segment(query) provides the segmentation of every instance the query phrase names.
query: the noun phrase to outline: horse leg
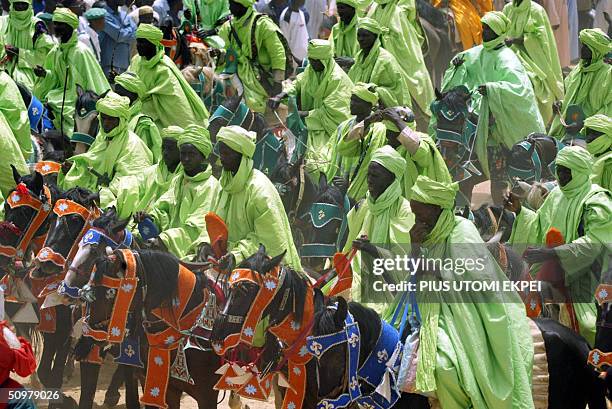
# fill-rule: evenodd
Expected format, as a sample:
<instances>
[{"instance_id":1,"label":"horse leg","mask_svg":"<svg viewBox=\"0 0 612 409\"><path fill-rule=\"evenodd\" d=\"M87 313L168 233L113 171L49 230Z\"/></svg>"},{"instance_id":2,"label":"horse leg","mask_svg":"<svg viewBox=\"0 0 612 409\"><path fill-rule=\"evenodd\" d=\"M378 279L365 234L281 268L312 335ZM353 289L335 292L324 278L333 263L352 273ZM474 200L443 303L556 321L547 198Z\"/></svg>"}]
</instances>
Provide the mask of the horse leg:
<instances>
[{"instance_id":1,"label":"horse leg","mask_svg":"<svg viewBox=\"0 0 612 409\"><path fill-rule=\"evenodd\" d=\"M166 394L166 404L168 405L168 409L180 409L180 404L181 398L183 391L169 383ZM198 405L201 409L201 407L198 401Z\"/></svg>"},{"instance_id":2,"label":"horse leg","mask_svg":"<svg viewBox=\"0 0 612 409\"><path fill-rule=\"evenodd\" d=\"M124 370L125 366L123 365L118 365L115 369L109 385L105 394L104 403L110 407L116 406L120 398L120 394L119 389L123 384L125 380L125 374Z\"/></svg>"},{"instance_id":3,"label":"horse leg","mask_svg":"<svg viewBox=\"0 0 612 409\"><path fill-rule=\"evenodd\" d=\"M124 365L123 369L125 384L125 393L126 409L140 409L138 387L138 379L136 375L137 369L131 366Z\"/></svg>"},{"instance_id":4,"label":"horse leg","mask_svg":"<svg viewBox=\"0 0 612 409\"><path fill-rule=\"evenodd\" d=\"M51 370L53 359L55 355L57 349L55 344L56 340L53 334L43 333L43 350L38 367L37 371L39 378L41 382L45 387L50 388L51 376Z\"/></svg>"},{"instance_id":5,"label":"horse leg","mask_svg":"<svg viewBox=\"0 0 612 409\"><path fill-rule=\"evenodd\" d=\"M72 329L72 321L71 312L69 308L65 306L56 306L56 330L53 336L56 348L51 373L54 385L53 387L61 388L63 381L63 374L70 347L70 337Z\"/></svg>"},{"instance_id":6,"label":"horse leg","mask_svg":"<svg viewBox=\"0 0 612 409\"><path fill-rule=\"evenodd\" d=\"M80 364L80 380L81 390L79 402L79 409L91 409L93 405L94 397L97 387L99 372L102 365L81 361Z\"/></svg>"},{"instance_id":7,"label":"horse leg","mask_svg":"<svg viewBox=\"0 0 612 409\"><path fill-rule=\"evenodd\" d=\"M216 354L209 352L205 352L194 348L185 349L185 356L189 372L195 384L190 389L190 394L198 403L199 409L213 409L217 407L218 391L213 388L219 378L214 372L219 366L219 359Z\"/></svg>"}]
</instances>

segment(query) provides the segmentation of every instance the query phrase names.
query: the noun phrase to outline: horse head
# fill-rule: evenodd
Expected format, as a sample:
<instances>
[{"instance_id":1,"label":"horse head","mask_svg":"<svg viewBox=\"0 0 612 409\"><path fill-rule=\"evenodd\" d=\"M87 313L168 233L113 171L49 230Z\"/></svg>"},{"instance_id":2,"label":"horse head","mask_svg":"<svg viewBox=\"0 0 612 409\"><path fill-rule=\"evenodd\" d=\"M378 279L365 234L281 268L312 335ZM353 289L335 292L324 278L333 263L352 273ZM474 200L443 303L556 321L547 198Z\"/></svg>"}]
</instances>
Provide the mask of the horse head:
<instances>
[{"instance_id":1,"label":"horse head","mask_svg":"<svg viewBox=\"0 0 612 409\"><path fill-rule=\"evenodd\" d=\"M70 264L78 248L79 242L84 234L89 228L91 223L99 213L97 202L99 202L99 194L80 187L76 187L60 194L60 198L54 205L53 213L50 217L50 228L43 247L38 254L36 260L38 267L31 274L35 277L49 276L61 273L64 269L66 263Z\"/></svg>"},{"instance_id":2,"label":"horse head","mask_svg":"<svg viewBox=\"0 0 612 409\"><path fill-rule=\"evenodd\" d=\"M472 211L475 226L476 226L481 237L486 242L491 240L497 235L499 235L499 241L506 242L510 237L515 218L514 214L508 211L501 206L491 206L487 204L483 204L479 208Z\"/></svg>"},{"instance_id":3,"label":"horse head","mask_svg":"<svg viewBox=\"0 0 612 409\"><path fill-rule=\"evenodd\" d=\"M228 97L215 111L211 116L208 129L209 129L211 139L215 144L217 134L221 128L230 124L236 111L238 110L242 100L242 95L238 95L236 96Z\"/></svg>"},{"instance_id":4,"label":"horse head","mask_svg":"<svg viewBox=\"0 0 612 409\"><path fill-rule=\"evenodd\" d=\"M85 90L77 84L77 97L75 113L75 126L76 132L90 136L94 139L98 133L99 128L98 113L96 109L96 102L106 94L99 95L93 91L89 90Z\"/></svg>"}]
</instances>

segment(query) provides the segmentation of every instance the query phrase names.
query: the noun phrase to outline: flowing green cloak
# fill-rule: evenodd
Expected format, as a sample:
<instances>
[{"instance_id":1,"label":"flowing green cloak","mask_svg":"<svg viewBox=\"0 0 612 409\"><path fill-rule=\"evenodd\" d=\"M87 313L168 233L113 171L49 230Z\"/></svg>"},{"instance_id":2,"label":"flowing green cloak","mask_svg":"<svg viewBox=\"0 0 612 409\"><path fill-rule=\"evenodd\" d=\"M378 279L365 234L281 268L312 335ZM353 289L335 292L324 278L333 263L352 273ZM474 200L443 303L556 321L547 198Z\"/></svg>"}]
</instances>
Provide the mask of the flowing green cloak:
<instances>
[{"instance_id":1,"label":"flowing green cloak","mask_svg":"<svg viewBox=\"0 0 612 409\"><path fill-rule=\"evenodd\" d=\"M538 103L539 109L546 124L553 118L552 105L554 101L563 99L563 78L555 38L547 14L543 7L531 0L522 0L518 8L513 1L504 7L503 12L511 22L505 35L514 38L523 36L524 40L524 45L512 45L512 49L518 56L526 70L533 87Z\"/></svg>"},{"instance_id":2,"label":"flowing green cloak","mask_svg":"<svg viewBox=\"0 0 612 409\"><path fill-rule=\"evenodd\" d=\"M361 82L366 83L372 83L376 85L376 91L380 100L386 107L405 106L412 107L412 103L408 87L404 80L401 68L393 55L380 46L380 39L376 41L368 55L364 56L361 49L355 58L355 62L349 71L348 76L355 83Z\"/></svg>"},{"instance_id":3,"label":"flowing green cloak","mask_svg":"<svg viewBox=\"0 0 612 409\"><path fill-rule=\"evenodd\" d=\"M240 47L231 33L230 22L226 22L219 30L219 35L225 42L228 49L232 49L237 53L238 65L238 76L243 84L245 101L251 110L262 113L266 110L267 101L269 97L257 78L251 60L252 55L251 42L251 31L254 19L257 13L250 7L245 15L231 22L241 43ZM257 51L257 60L263 69L270 73L274 70L285 71L286 58L284 48L276 33L281 31L268 16L259 17L255 31L255 40Z\"/></svg>"},{"instance_id":4,"label":"flowing green cloak","mask_svg":"<svg viewBox=\"0 0 612 409\"><path fill-rule=\"evenodd\" d=\"M66 44L57 44L49 53L44 61L43 67L47 70L46 78L39 78L34 89L34 94L43 102L47 102L55 116L53 123L57 130L61 129L61 123L62 103L65 89L65 100L63 108L63 132L69 136L73 134L74 122L74 115L77 97L76 84L80 85L84 89L100 94L111 88L100 66L91 50L85 45L77 40L76 30ZM67 70L68 70L67 83L65 83Z\"/></svg>"},{"instance_id":5,"label":"flowing green cloak","mask_svg":"<svg viewBox=\"0 0 612 409\"><path fill-rule=\"evenodd\" d=\"M229 14L230 14L228 0L184 0L184 7L185 9L189 8L192 12L193 17L191 21L192 23L196 23L196 1L199 11L199 19L197 23L200 29L207 30L214 28L216 21L221 18Z\"/></svg>"},{"instance_id":6,"label":"flowing green cloak","mask_svg":"<svg viewBox=\"0 0 612 409\"><path fill-rule=\"evenodd\" d=\"M334 51L334 57L346 57L355 58L359 50L359 45L357 41L357 31L358 11L356 10L355 15L348 25L344 24L341 20L332 27L329 39L330 42Z\"/></svg>"},{"instance_id":7,"label":"flowing green cloak","mask_svg":"<svg viewBox=\"0 0 612 409\"><path fill-rule=\"evenodd\" d=\"M152 118L144 114L140 113L140 109L136 109L131 117L128 124L128 128L142 139L153 155L153 163L159 163L162 159L161 153L162 149L162 141L159 128L156 126ZM131 106L130 112L133 112L132 108L135 106ZM140 105L139 102L135 103Z\"/></svg>"},{"instance_id":8,"label":"flowing green cloak","mask_svg":"<svg viewBox=\"0 0 612 409\"><path fill-rule=\"evenodd\" d=\"M332 58L326 61L322 61L326 68L321 73L317 72L309 65L304 72L298 75L296 79L287 90L289 94L298 97L301 102L300 110L310 111L304 122L308 130L308 145L306 155L306 169L318 179L318 172L326 172L330 162L330 149L329 140L335 136L338 125L350 117L350 98L353 85L348 76Z\"/></svg>"},{"instance_id":9,"label":"flowing green cloak","mask_svg":"<svg viewBox=\"0 0 612 409\"><path fill-rule=\"evenodd\" d=\"M459 85L465 85L472 94L471 107L479 116L478 133L476 145L476 153L485 174L489 175L487 147L501 145L509 149L532 132L545 132L545 126L537 105L533 89L526 73L519 59L511 50L504 46L498 49L488 49L480 45L458 54L464 59L464 63L457 67L451 63L444 76L442 90L447 91ZM481 85L486 85L487 97L483 98L476 90ZM489 126L489 112L495 117L494 126ZM435 115L429 125L435 129Z\"/></svg>"},{"instance_id":10,"label":"flowing green cloak","mask_svg":"<svg viewBox=\"0 0 612 409\"><path fill-rule=\"evenodd\" d=\"M149 60L144 59L138 55L134 56L127 71L135 72L145 85L146 93L140 97L142 104L142 113L152 118L159 129L165 128L171 125L176 125L184 128L191 124L205 125L209 115L202 101L182 75L180 71L171 59L164 54L164 50L161 47L157 54Z\"/></svg>"},{"instance_id":11,"label":"flowing green cloak","mask_svg":"<svg viewBox=\"0 0 612 409\"><path fill-rule=\"evenodd\" d=\"M54 43L50 36L46 34L42 34L33 42L35 30L35 24L40 21L38 18L32 17L20 27L13 23L8 15L0 17L0 46L11 45L19 49L19 53L17 61L6 61L3 68L6 69L14 80L23 84L29 89L33 89L35 83L37 78L33 71L34 67L44 61L47 55L54 45Z\"/></svg>"},{"instance_id":12,"label":"flowing green cloak","mask_svg":"<svg viewBox=\"0 0 612 409\"><path fill-rule=\"evenodd\" d=\"M572 196L568 196L558 187L551 191L538 211L534 212L524 206L516 218L509 242L520 252L528 245L544 245L547 233L552 226L561 232L567 244L554 248L565 272L565 281L574 300L587 300L593 297L598 281L595 273L591 271L591 264L600 259L602 268L606 267L606 257L602 256L603 249L612 243L612 196L610 192L597 185L589 183L582 183L574 189ZM574 302L574 307L582 335L593 345L595 334L596 311L594 303ZM584 234L579 237L579 226L582 221ZM534 273L540 267L536 265Z\"/></svg>"},{"instance_id":13,"label":"flowing green cloak","mask_svg":"<svg viewBox=\"0 0 612 409\"><path fill-rule=\"evenodd\" d=\"M380 35L382 47L394 56L399 63L410 94L424 113L431 116L429 104L434 100L434 92L430 77L426 67L420 46L419 36L414 26L409 20L410 10L406 8L404 3L399 0L386 1L380 0L373 3L367 15L379 22L382 27L387 27L390 31Z\"/></svg>"},{"instance_id":14,"label":"flowing green cloak","mask_svg":"<svg viewBox=\"0 0 612 409\"><path fill-rule=\"evenodd\" d=\"M435 392L441 406L447 409L473 408L477 409L500 408L504 409L533 408L531 388L531 373L533 357L533 345L528 322L520 298L516 294L515 299L496 302L482 302L476 294L473 301L468 300L469 295L464 292L456 302L440 302L438 293L416 294L422 318L417 368L416 387L421 392ZM425 253L428 258L483 260L484 270L466 271L459 280L480 280L486 279L504 281L506 277L487 249L472 222L452 214L451 209L445 209L425 244ZM453 271L443 270L439 274L446 280L458 280ZM445 300L458 295L446 291Z\"/></svg>"},{"instance_id":15,"label":"flowing green cloak","mask_svg":"<svg viewBox=\"0 0 612 409\"><path fill-rule=\"evenodd\" d=\"M604 188L612 191L612 151L611 151L598 157L593 167L592 182L599 185Z\"/></svg>"},{"instance_id":16,"label":"flowing green cloak","mask_svg":"<svg viewBox=\"0 0 612 409\"><path fill-rule=\"evenodd\" d=\"M13 137L16 141L24 158L28 159L31 155L33 151L30 130L30 123L27 108L24 103L23 99L15 82L5 71L0 71L0 112L4 117Z\"/></svg>"},{"instance_id":17,"label":"flowing green cloak","mask_svg":"<svg viewBox=\"0 0 612 409\"><path fill-rule=\"evenodd\" d=\"M14 165L20 174L29 174L29 169L7 119L0 110L0 152L2 152L2 160L0 160L0 196L7 197L9 192L15 187L15 182L13 176L12 170L10 166ZM0 80L4 77L9 75L0 71Z\"/></svg>"},{"instance_id":18,"label":"flowing green cloak","mask_svg":"<svg viewBox=\"0 0 612 409\"><path fill-rule=\"evenodd\" d=\"M223 171L220 182L222 188L220 194L216 195L213 211L221 217L227 225L229 230L229 241L228 248L236 258L237 263L258 251L260 242L266 247L267 254L275 256L287 250L283 262L298 271L302 271L300 259L292 237L290 225L280 197L275 187L263 173L253 168L253 160L243 155L238 172L234 175L227 171ZM209 242L205 229L197 242Z\"/></svg>"},{"instance_id":19,"label":"flowing green cloak","mask_svg":"<svg viewBox=\"0 0 612 409\"><path fill-rule=\"evenodd\" d=\"M183 170L173 179L168 190L163 194L155 204L150 213L155 223L161 232L159 237L171 253L182 259L191 257L197 250L199 242L198 237L203 240L207 237L201 234L205 229L205 215L212 210L212 204L220 192L221 187L218 181L212 174L212 169L209 165L206 170L192 177L187 176Z\"/></svg>"}]
</instances>

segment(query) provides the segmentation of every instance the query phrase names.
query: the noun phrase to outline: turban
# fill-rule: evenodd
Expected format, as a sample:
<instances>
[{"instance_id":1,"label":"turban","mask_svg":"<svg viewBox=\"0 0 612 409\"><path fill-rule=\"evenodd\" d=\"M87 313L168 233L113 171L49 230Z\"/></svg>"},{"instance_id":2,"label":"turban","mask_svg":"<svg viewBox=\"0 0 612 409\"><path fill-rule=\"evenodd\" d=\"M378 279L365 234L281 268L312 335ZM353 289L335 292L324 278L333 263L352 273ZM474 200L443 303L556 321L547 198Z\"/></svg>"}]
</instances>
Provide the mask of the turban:
<instances>
[{"instance_id":1,"label":"turban","mask_svg":"<svg viewBox=\"0 0 612 409\"><path fill-rule=\"evenodd\" d=\"M364 29L368 31L377 35L388 32L388 28L384 27L374 19L367 17L358 19L358 29Z\"/></svg>"},{"instance_id":2,"label":"turban","mask_svg":"<svg viewBox=\"0 0 612 409\"><path fill-rule=\"evenodd\" d=\"M556 166L563 166L572 170L572 177L579 175L577 174L589 175L591 174L593 158L589 152L583 148L578 146L568 146L559 151L555 160Z\"/></svg>"},{"instance_id":3,"label":"turban","mask_svg":"<svg viewBox=\"0 0 612 409\"><path fill-rule=\"evenodd\" d=\"M161 45L161 41L163 37L162 31L156 27L150 24L140 24L137 29L136 34L136 39L145 39L157 46Z\"/></svg>"},{"instance_id":4,"label":"turban","mask_svg":"<svg viewBox=\"0 0 612 409\"><path fill-rule=\"evenodd\" d=\"M326 61L332 58L333 54L332 46L330 42L326 40L315 39L308 42L308 46L307 53L309 59L314 59L322 61Z\"/></svg>"},{"instance_id":5,"label":"turban","mask_svg":"<svg viewBox=\"0 0 612 409\"><path fill-rule=\"evenodd\" d=\"M365 101L375 106L378 102L378 95L375 90L375 84L358 82L360 83L355 84L353 88L352 94Z\"/></svg>"},{"instance_id":6,"label":"turban","mask_svg":"<svg viewBox=\"0 0 612 409\"><path fill-rule=\"evenodd\" d=\"M371 161L377 163L381 165L394 174L397 179L401 178L405 172L406 168L406 160L393 148L389 145L386 145L376 150L373 154Z\"/></svg>"},{"instance_id":7,"label":"turban","mask_svg":"<svg viewBox=\"0 0 612 409\"><path fill-rule=\"evenodd\" d=\"M184 129L178 126L177 126L172 125L166 128L165 128L161 131L161 135L162 139L164 139L171 138L176 140L179 141L180 137L185 131Z\"/></svg>"},{"instance_id":8,"label":"turban","mask_svg":"<svg viewBox=\"0 0 612 409\"><path fill-rule=\"evenodd\" d=\"M510 21L505 14L499 11L492 11L485 14L481 19L481 23L485 24L491 28L498 36L503 36L506 32Z\"/></svg>"},{"instance_id":9,"label":"turban","mask_svg":"<svg viewBox=\"0 0 612 409\"><path fill-rule=\"evenodd\" d=\"M217 136L217 140L224 143L233 150L242 154L250 158L252 158L255 151L256 136L255 132L248 131L239 126L233 125L231 126L222 127L219 131Z\"/></svg>"},{"instance_id":10,"label":"turban","mask_svg":"<svg viewBox=\"0 0 612 409\"><path fill-rule=\"evenodd\" d=\"M127 71L115 77L115 83L121 86L128 91L136 93L140 99L146 94L146 87L144 83L137 74Z\"/></svg>"},{"instance_id":11,"label":"turban","mask_svg":"<svg viewBox=\"0 0 612 409\"><path fill-rule=\"evenodd\" d=\"M55 22L59 22L67 24L74 29L78 28L79 22L77 15L67 8L58 8L54 11L52 21Z\"/></svg>"},{"instance_id":12,"label":"turban","mask_svg":"<svg viewBox=\"0 0 612 409\"><path fill-rule=\"evenodd\" d=\"M101 19L105 18L106 14L106 10L102 8L94 7L93 7L84 13L84 15L88 21L92 20Z\"/></svg>"},{"instance_id":13,"label":"turban","mask_svg":"<svg viewBox=\"0 0 612 409\"><path fill-rule=\"evenodd\" d=\"M410 199L427 204L437 205L444 209L452 209L454 206L456 193L458 190L458 183L444 183L433 180L423 175L419 175L413 187L410 195Z\"/></svg>"},{"instance_id":14,"label":"turban","mask_svg":"<svg viewBox=\"0 0 612 409\"><path fill-rule=\"evenodd\" d=\"M130 100L126 97L121 96L111 91L105 97L98 100L96 104L96 108L98 112L125 120L129 119Z\"/></svg>"},{"instance_id":15,"label":"turban","mask_svg":"<svg viewBox=\"0 0 612 409\"><path fill-rule=\"evenodd\" d=\"M592 50L593 54L593 60L599 60L601 59L612 50L612 43L609 37L600 29L585 29L580 32L579 36L580 42L588 46Z\"/></svg>"},{"instance_id":16,"label":"turban","mask_svg":"<svg viewBox=\"0 0 612 409\"><path fill-rule=\"evenodd\" d=\"M194 146L206 157L211 153L212 149L212 143L211 143L209 131L205 128L199 125L192 124L187 127L182 135L178 139L178 145L179 147L186 144L190 144Z\"/></svg>"},{"instance_id":17,"label":"turban","mask_svg":"<svg viewBox=\"0 0 612 409\"><path fill-rule=\"evenodd\" d=\"M254 0L234 0L235 2L244 6L244 7L251 8L255 2Z\"/></svg>"},{"instance_id":18,"label":"turban","mask_svg":"<svg viewBox=\"0 0 612 409\"><path fill-rule=\"evenodd\" d=\"M586 119L583 127L604 133L591 142L587 143L587 150L593 155L598 155L607 152L612 146L612 118L602 114L597 114Z\"/></svg>"}]
</instances>

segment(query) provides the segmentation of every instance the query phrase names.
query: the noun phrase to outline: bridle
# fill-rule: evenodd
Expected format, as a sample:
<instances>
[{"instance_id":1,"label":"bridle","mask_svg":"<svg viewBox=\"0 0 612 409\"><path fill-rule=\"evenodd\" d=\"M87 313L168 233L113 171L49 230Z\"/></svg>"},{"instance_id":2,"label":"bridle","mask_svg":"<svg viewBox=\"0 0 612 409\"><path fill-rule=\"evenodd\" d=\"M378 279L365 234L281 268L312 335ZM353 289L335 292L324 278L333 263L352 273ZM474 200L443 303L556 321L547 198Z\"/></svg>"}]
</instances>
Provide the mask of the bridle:
<instances>
[{"instance_id":1,"label":"bridle","mask_svg":"<svg viewBox=\"0 0 612 409\"><path fill-rule=\"evenodd\" d=\"M311 223L315 229L321 229L333 220L340 221L340 226L336 242L332 244L326 243L303 243L300 250L300 257L322 257L324 258L333 257L340 247L341 242L346 232L348 225L348 213L350 209L350 202L347 194L345 195L343 205L316 202L312 204L308 212L302 215L300 219Z\"/></svg>"},{"instance_id":2,"label":"bridle","mask_svg":"<svg viewBox=\"0 0 612 409\"><path fill-rule=\"evenodd\" d=\"M22 261L25 255L27 249L32 239L39 239L35 235L47 218L51 210L52 197L49 188L44 184L43 191L40 197L34 197L24 184L20 183L15 191L10 194L6 202L11 209L22 207L29 207L33 209L35 213L28 223L16 246L4 245L0 245L0 255L7 257L15 261Z\"/></svg>"}]
</instances>

